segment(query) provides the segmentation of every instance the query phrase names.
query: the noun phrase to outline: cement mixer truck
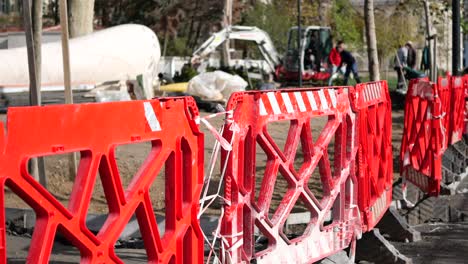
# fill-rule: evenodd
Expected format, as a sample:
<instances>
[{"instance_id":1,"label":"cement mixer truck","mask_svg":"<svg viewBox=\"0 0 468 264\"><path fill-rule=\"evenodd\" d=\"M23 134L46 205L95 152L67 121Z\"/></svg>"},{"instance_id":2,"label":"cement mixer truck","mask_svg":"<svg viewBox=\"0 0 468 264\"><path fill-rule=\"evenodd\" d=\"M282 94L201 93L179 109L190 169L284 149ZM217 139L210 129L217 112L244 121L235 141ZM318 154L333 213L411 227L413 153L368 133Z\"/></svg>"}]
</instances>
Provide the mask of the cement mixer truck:
<instances>
[{"instance_id":1,"label":"cement mixer truck","mask_svg":"<svg viewBox=\"0 0 468 264\"><path fill-rule=\"evenodd\" d=\"M72 85L75 89L79 87L89 87L94 88L96 84L111 81L120 81L135 80L139 75L143 77L144 96L148 99L154 97L153 84L159 73L158 66L160 59L160 46L158 38L152 30L144 26L128 24L114 27L98 31L86 36L70 40L70 52ZM0 92L5 93L25 92L29 90L27 50L23 48L0 50ZM56 90L63 90L63 73L62 50L60 42L42 44L42 76L41 91Z\"/></svg>"}]
</instances>

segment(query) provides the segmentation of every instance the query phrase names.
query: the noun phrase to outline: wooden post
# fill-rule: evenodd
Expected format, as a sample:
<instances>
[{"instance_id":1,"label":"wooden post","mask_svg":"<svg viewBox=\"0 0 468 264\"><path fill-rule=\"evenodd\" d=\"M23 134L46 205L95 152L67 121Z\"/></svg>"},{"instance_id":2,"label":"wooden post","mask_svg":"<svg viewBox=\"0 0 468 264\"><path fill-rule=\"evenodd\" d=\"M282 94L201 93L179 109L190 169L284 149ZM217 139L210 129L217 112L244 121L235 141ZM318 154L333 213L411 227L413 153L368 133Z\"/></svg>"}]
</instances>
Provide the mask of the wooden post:
<instances>
[{"instance_id":1,"label":"wooden post","mask_svg":"<svg viewBox=\"0 0 468 264\"><path fill-rule=\"evenodd\" d=\"M70 61L69 38L68 21L67 0L60 0L60 17L62 46L63 64L64 77L65 97L65 104L73 104L73 96L71 84L71 74ZM69 157L69 177L73 180L76 175L77 167L77 157L75 153L71 153Z\"/></svg>"},{"instance_id":2,"label":"wooden post","mask_svg":"<svg viewBox=\"0 0 468 264\"><path fill-rule=\"evenodd\" d=\"M29 88L30 104L32 106L41 106L41 101L40 84L38 83L38 79L37 64L35 57L35 53L33 29L32 21L31 2L30 0L23 0L23 8L24 28L25 32L27 49L28 59L29 78L30 84ZM45 166L43 156L38 158L32 158L29 163L28 166L30 174L42 185L47 188L47 183L45 175Z\"/></svg>"}]
</instances>

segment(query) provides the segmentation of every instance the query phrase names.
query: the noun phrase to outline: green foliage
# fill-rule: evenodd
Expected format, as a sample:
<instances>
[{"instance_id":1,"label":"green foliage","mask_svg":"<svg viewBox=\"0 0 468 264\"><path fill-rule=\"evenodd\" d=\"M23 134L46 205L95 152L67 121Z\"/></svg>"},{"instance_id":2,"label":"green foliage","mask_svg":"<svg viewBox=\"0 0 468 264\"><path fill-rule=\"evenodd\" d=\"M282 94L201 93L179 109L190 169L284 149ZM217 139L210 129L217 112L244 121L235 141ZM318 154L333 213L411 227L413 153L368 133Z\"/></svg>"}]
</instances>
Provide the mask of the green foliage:
<instances>
[{"instance_id":1,"label":"green foliage","mask_svg":"<svg viewBox=\"0 0 468 264\"><path fill-rule=\"evenodd\" d=\"M178 75L174 76L173 80L177 83L184 82L188 82L194 77L199 74L198 73L190 64L186 64L182 67L180 75Z\"/></svg>"},{"instance_id":2,"label":"green foliage","mask_svg":"<svg viewBox=\"0 0 468 264\"><path fill-rule=\"evenodd\" d=\"M285 9L280 0L273 0L271 4L265 4L258 1L254 6L254 7L244 14L241 24L248 26L255 26L267 32L270 36L275 46L280 54L285 52L287 45L287 35L290 27L294 26L295 22L295 17L285 11Z\"/></svg>"},{"instance_id":3,"label":"green foliage","mask_svg":"<svg viewBox=\"0 0 468 264\"><path fill-rule=\"evenodd\" d=\"M461 26L463 34L467 34L468 32L468 20L466 19L465 19L461 22Z\"/></svg>"},{"instance_id":4,"label":"green foliage","mask_svg":"<svg viewBox=\"0 0 468 264\"><path fill-rule=\"evenodd\" d=\"M17 27L19 27L21 24L22 26L22 18L20 14L18 13L13 13L8 15L2 14L0 16L0 28Z\"/></svg>"},{"instance_id":5,"label":"green foliage","mask_svg":"<svg viewBox=\"0 0 468 264\"><path fill-rule=\"evenodd\" d=\"M421 40L423 35L419 33L423 25L419 24L420 19L418 15L414 15L405 8L402 7L401 9L397 9L392 15L386 16L380 13L376 13L375 20L376 27L377 45L379 57L382 62L387 59L393 59L397 49L408 41L412 41L413 43L417 43ZM383 62L382 65L386 65Z\"/></svg>"},{"instance_id":6,"label":"green foliage","mask_svg":"<svg viewBox=\"0 0 468 264\"><path fill-rule=\"evenodd\" d=\"M363 47L363 37L364 21L362 17L355 11L348 0L334 0L332 11L332 31L334 35L334 40L342 40L357 49Z\"/></svg>"}]
</instances>

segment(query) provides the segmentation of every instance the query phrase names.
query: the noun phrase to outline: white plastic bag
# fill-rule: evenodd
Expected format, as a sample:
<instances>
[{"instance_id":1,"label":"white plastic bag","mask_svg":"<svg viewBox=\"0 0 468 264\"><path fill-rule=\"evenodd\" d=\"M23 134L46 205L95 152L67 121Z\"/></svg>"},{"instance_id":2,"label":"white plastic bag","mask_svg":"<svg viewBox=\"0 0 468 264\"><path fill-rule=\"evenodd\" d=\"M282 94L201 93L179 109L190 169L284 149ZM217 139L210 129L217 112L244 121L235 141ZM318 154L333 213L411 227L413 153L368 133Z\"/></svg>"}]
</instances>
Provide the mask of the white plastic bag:
<instances>
[{"instance_id":1,"label":"white plastic bag","mask_svg":"<svg viewBox=\"0 0 468 264\"><path fill-rule=\"evenodd\" d=\"M221 71L217 71L213 72L209 72L200 74L196 76L189 82L187 92L192 95L201 97L202 99L209 100L227 100L232 93L238 91L244 91L248 84L247 82L240 77L236 75L232 75Z\"/></svg>"},{"instance_id":2,"label":"white plastic bag","mask_svg":"<svg viewBox=\"0 0 468 264\"><path fill-rule=\"evenodd\" d=\"M102 90L96 92L96 102L102 103L103 102L107 102L126 101L131 101L131 99L128 93L129 92L118 90Z\"/></svg>"}]
</instances>

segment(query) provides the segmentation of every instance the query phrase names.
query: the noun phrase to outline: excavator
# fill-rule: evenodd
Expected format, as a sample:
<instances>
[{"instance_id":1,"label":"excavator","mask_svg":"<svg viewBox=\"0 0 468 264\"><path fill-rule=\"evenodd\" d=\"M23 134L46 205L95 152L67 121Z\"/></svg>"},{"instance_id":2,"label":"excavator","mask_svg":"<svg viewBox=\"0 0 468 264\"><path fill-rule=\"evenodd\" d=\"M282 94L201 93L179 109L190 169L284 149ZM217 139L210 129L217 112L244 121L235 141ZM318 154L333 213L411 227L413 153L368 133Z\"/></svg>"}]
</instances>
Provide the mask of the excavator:
<instances>
[{"instance_id":1,"label":"excavator","mask_svg":"<svg viewBox=\"0 0 468 264\"><path fill-rule=\"evenodd\" d=\"M208 39L194 52L191 60L192 64L199 64L227 40L235 40L252 41L256 43L268 66L268 72L274 72L276 68L281 62L280 57L269 35L264 31L256 27L240 26L231 26L215 33Z\"/></svg>"},{"instance_id":2,"label":"excavator","mask_svg":"<svg viewBox=\"0 0 468 264\"><path fill-rule=\"evenodd\" d=\"M276 76L280 82L290 84L296 84L299 78L299 72L302 72L302 79L305 84L310 83L315 83L328 80L331 76L327 71L328 67L328 56L332 48L332 42L331 31L329 27L309 26L301 29L301 45L298 49L298 27L293 27L289 30L288 39L288 47L283 60L283 64L278 66L276 69Z\"/></svg>"},{"instance_id":3,"label":"excavator","mask_svg":"<svg viewBox=\"0 0 468 264\"><path fill-rule=\"evenodd\" d=\"M301 68L303 83L314 83L326 81L332 76L327 72L328 64L328 56L332 48L332 44L331 31L329 27L309 26L301 29L302 38L301 47L298 48L297 41L298 27L293 27L289 30L288 37L288 45L286 53L283 58L279 55L269 35L264 31L256 27L240 26L230 26L214 34L207 40L193 53L191 64L200 64L204 60L223 43L228 40L237 40L252 41L256 43L268 66L268 72L274 74L275 80L283 84L283 86L296 84L299 76L299 70Z\"/></svg>"}]
</instances>

